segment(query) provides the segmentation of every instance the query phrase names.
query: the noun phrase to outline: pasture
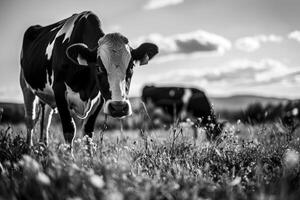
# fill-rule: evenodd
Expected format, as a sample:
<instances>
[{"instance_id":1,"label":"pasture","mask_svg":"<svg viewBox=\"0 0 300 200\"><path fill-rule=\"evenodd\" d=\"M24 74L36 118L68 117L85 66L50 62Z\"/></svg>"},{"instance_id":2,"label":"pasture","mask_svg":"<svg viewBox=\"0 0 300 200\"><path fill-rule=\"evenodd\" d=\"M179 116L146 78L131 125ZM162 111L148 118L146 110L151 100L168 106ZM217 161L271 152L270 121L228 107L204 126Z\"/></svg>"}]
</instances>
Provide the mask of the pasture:
<instances>
[{"instance_id":1,"label":"pasture","mask_svg":"<svg viewBox=\"0 0 300 200\"><path fill-rule=\"evenodd\" d=\"M2 127L0 137L0 199L66 199L70 200L93 199L127 200L162 199L170 200L175 199L199 200L206 199L298 199L300 194L300 176L299 153L300 149L299 128L292 133L279 122L260 125L246 125L238 121L227 126L215 142L208 142L205 138L203 130L199 130L199 137L194 141L189 127L176 124L165 130L125 131L122 135L119 130L102 132L98 129L94 136L94 140L90 142L92 149L88 150L87 141L83 138L78 137L74 143L74 159L68 154L60 138L62 134L59 129L52 129L50 133L50 144L47 148L37 143L31 149L27 146L23 136L23 131L13 126Z\"/></svg>"}]
</instances>

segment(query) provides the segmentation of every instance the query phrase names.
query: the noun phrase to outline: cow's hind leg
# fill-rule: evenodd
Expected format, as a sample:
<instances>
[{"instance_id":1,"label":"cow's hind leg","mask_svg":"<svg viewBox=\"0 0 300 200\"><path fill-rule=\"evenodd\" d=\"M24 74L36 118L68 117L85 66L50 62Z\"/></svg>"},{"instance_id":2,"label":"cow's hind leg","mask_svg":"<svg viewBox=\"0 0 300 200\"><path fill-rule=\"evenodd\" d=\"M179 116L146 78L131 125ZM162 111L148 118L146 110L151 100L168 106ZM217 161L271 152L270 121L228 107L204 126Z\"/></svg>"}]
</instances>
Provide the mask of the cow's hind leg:
<instances>
[{"instance_id":1,"label":"cow's hind leg","mask_svg":"<svg viewBox=\"0 0 300 200\"><path fill-rule=\"evenodd\" d=\"M24 76L22 71L21 69L20 82L21 88L23 93L25 112L25 121L27 129L27 144L31 146L33 145L32 138L33 130L36 122L38 118L38 115L36 111L38 104L38 100L34 93L33 92L28 86L25 81Z\"/></svg>"},{"instance_id":2,"label":"cow's hind leg","mask_svg":"<svg viewBox=\"0 0 300 200\"><path fill-rule=\"evenodd\" d=\"M42 109L42 112L44 112L44 123L41 123L41 127L40 142L46 144L44 145L48 146L49 129L51 124L52 116L54 111L53 110L50 106L46 105L44 105L44 109Z\"/></svg>"}]
</instances>

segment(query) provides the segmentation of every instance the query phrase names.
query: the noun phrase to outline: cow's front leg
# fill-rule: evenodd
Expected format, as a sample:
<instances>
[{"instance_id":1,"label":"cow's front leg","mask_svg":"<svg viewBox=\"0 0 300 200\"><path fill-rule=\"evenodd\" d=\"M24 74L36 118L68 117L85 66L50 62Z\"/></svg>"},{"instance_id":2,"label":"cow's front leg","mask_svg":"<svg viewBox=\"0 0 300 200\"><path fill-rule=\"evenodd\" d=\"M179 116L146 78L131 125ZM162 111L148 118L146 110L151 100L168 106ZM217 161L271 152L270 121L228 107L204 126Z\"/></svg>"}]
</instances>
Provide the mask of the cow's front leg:
<instances>
[{"instance_id":1,"label":"cow's front leg","mask_svg":"<svg viewBox=\"0 0 300 200\"><path fill-rule=\"evenodd\" d=\"M33 144L32 137L34 128L39 116L39 112L37 112L38 107L38 103L37 98L30 88L26 84L23 72L23 70L21 70L20 77L20 86L21 86L24 99L25 117L25 121L27 129L27 144L30 146L34 145Z\"/></svg>"},{"instance_id":2,"label":"cow's front leg","mask_svg":"<svg viewBox=\"0 0 300 200\"><path fill-rule=\"evenodd\" d=\"M104 101L103 97L102 99L101 97L100 102L93 114L90 115L86 121L84 125L84 134L91 138L93 137L94 129L95 122L100 111L103 105Z\"/></svg>"},{"instance_id":3,"label":"cow's front leg","mask_svg":"<svg viewBox=\"0 0 300 200\"><path fill-rule=\"evenodd\" d=\"M93 149L92 140L94 133L94 128L95 122L100 111L103 105L104 101L101 97L100 102L96 109L88 118L84 124L84 131L85 137L84 137L86 140L86 144L88 148L88 153L91 157L93 154Z\"/></svg>"},{"instance_id":4,"label":"cow's front leg","mask_svg":"<svg viewBox=\"0 0 300 200\"><path fill-rule=\"evenodd\" d=\"M42 130L41 133L44 133L40 135L40 142L46 144L44 145L48 146L48 141L50 125L51 125L52 116L54 112L54 111L49 105L45 105L44 122L43 126L40 127L43 128L43 132Z\"/></svg>"},{"instance_id":5,"label":"cow's front leg","mask_svg":"<svg viewBox=\"0 0 300 200\"><path fill-rule=\"evenodd\" d=\"M66 91L66 87L64 83L55 83L53 86L53 88L55 96L56 103L59 115L60 115L63 132L66 143L67 143L72 147L73 140L75 135L76 127L74 122L71 116L65 93Z\"/></svg>"}]
</instances>

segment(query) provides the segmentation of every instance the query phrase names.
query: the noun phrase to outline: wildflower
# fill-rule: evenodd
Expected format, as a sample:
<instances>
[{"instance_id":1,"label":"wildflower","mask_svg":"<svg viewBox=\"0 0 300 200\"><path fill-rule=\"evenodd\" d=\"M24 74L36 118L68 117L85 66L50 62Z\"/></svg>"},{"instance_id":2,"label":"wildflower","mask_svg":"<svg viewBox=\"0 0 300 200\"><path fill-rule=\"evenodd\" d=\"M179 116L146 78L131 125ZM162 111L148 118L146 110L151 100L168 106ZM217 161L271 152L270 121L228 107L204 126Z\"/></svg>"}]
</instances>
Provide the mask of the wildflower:
<instances>
[{"instance_id":1,"label":"wildflower","mask_svg":"<svg viewBox=\"0 0 300 200\"><path fill-rule=\"evenodd\" d=\"M173 190L177 190L181 187L180 186L177 182L171 182L170 185L170 189Z\"/></svg>"},{"instance_id":2,"label":"wildflower","mask_svg":"<svg viewBox=\"0 0 300 200\"><path fill-rule=\"evenodd\" d=\"M299 153L296 151L292 149L287 149L287 150L284 156L284 161L285 165L289 168L292 168L296 166L294 165L297 165L299 161Z\"/></svg>"},{"instance_id":3,"label":"wildflower","mask_svg":"<svg viewBox=\"0 0 300 200\"><path fill-rule=\"evenodd\" d=\"M218 156L222 157L222 155L219 150L215 148L216 149L214 149Z\"/></svg>"},{"instance_id":4,"label":"wildflower","mask_svg":"<svg viewBox=\"0 0 300 200\"><path fill-rule=\"evenodd\" d=\"M115 192L111 192L108 194L106 199L111 200L123 200L124 199L123 194L117 191L113 191Z\"/></svg>"},{"instance_id":5,"label":"wildflower","mask_svg":"<svg viewBox=\"0 0 300 200\"><path fill-rule=\"evenodd\" d=\"M46 174L42 172L38 172L37 176L36 177L37 181L42 184L45 185L50 185L50 181L51 182L49 178Z\"/></svg>"},{"instance_id":6,"label":"wildflower","mask_svg":"<svg viewBox=\"0 0 300 200\"><path fill-rule=\"evenodd\" d=\"M30 173L37 173L40 169L39 163L31 157L27 155L24 155L22 159L19 163L23 168L24 166L24 170Z\"/></svg>"},{"instance_id":7,"label":"wildflower","mask_svg":"<svg viewBox=\"0 0 300 200\"><path fill-rule=\"evenodd\" d=\"M77 139L76 140L75 138L74 143L76 143L80 144L81 143L81 139L79 138Z\"/></svg>"},{"instance_id":8,"label":"wildflower","mask_svg":"<svg viewBox=\"0 0 300 200\"><path fill-rule=\"evenodd\" d=\"M241 177L237 177L229 183L230 186L234 186L240 184L241 180Z\"/></svg>"},{"instance_id":9,"label":"wildflower","mask_svg":"<svg viewBox=\"0 0 300 200\"><path fill-rule=\"evenodd\" d=\"M89 180L91 184L95 187L99 189L103 188L105 184L102 176L99 176L95 174L91 176L90 176Z\"/></svg>"},{"instance_id":10,"label":"wildflower","mask_svg":"<svg viewBox=\"0 0 300 200\"><path fill-rule=\"evenodd\" d=\"M124 146L124 149L128 151L130 151L130 147L126 146Z\"/></svg>"}]
</instances>

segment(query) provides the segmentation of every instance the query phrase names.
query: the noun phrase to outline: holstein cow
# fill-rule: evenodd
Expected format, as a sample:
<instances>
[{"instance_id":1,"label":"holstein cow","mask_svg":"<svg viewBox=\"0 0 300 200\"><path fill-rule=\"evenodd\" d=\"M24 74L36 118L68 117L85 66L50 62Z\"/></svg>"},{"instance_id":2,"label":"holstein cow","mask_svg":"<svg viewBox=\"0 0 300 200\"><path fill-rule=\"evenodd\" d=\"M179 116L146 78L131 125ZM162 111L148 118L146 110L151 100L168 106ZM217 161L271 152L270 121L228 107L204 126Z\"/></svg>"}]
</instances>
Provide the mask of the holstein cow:
<instances>
[{"instance_id":1,"label":"holstein cow","mask_svg":"<svg viewBox=\"0 0 300 200\"><path fill-rule=\"evenodd\" d=\"M128 39L120 33L113 33L105 34L101 28L101 24L97 16L90 11L86 11L79 14L75 14L68 18L53 24L44 27L37 25L29 27L24 36L21 57L21 62L20 83L23 93L24 99L27 130L27 142L32 145L32 133L37 117L36 110L38 104L47 105L51 108L49 112L45 114L45 121L49 126L53 111L57 109L60 116L65 140L67 143L71 144L76 130L72 116L73 114L79 118L84 119L84 132L90 137L92 137L95 120L104 103L104 113L116 118L122 118L128 116L132 113L131 106L127 98L134 66L147 64L150 59L158 53L158 48L155 44L149 43L143 43L138 48L134 49L129 46ZM48 129L46 133L42 140L46 143L48 142Z\"/></svg>"},{"instance_id":2,"label":"holstein cow","mask_svg":"<svg viewBox=\"0 0 300 200\"><path fill-rule=\"evenodd\" d=\"M183 120L187 118L192 118L197 119L196 124L205 128L206 130L207 136L210 140L214 139L221 133L223 125L218 123L212 107L209 101L204 92L194 88L172 87L166 87L144 86L142 93L142 99L147 105L152 104L156 107L162 109L164 113L170 116L170 118L175 119ZM197 137L197 135L194 136Z\"/></svg>"}]
</instances>

